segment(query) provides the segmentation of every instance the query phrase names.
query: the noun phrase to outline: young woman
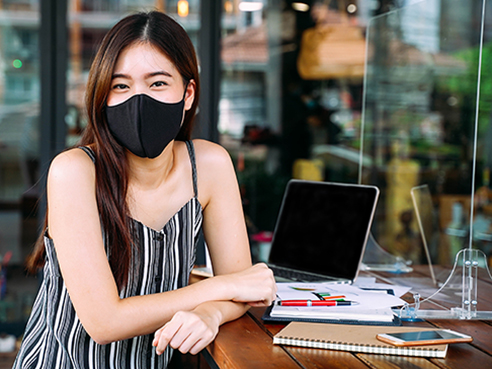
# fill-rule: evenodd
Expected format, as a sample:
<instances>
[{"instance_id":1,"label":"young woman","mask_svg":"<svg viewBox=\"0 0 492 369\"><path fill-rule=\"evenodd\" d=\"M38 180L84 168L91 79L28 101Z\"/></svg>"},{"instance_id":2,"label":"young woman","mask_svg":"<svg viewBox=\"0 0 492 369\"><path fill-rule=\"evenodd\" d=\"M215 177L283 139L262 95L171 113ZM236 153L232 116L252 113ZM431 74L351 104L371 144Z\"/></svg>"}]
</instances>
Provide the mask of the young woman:
<instances>
[{"instance_id":1,"label":"young woman","mask_svg":"<svg viewBox=\"0 0 492 369\"><path fill-rule=\"evenodd\" d=\"M250 253L235 173L228 154L219 146L203 140L189 141L199 93L199 76L194 48L186 33L175 21L158 11L128 16L112 28L103 41L92 65L87 86L86 103L89 121L80 147L68 150L54 158L49 171L47 185L48 204L46 230L29 261L32 270L44 265L44 277L14 368L166 368L173 349L196 354L215 338L219 325L243 315L249 305L268 306L275 297L276 288L272 273L264 264L251 265ZM188 286L188 277L194 263L197 235L202 226L213 264L215 277Z\"/></svg>"}]
</instances>

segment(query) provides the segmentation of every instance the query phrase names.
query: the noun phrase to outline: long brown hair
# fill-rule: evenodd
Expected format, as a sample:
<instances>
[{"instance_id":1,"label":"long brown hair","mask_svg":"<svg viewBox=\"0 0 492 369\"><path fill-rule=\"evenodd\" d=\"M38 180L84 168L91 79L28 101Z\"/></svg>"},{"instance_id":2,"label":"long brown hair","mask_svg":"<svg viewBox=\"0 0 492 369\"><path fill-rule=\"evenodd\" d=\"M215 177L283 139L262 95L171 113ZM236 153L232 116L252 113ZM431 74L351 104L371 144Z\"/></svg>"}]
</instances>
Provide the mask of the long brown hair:
<instances>
[{"instance_id":1,"label":"long brown hair","mask_svg":"<svg viewBox=\"0 0 492 369\"><path fill-rule=\"evenodd\" d=\"M128 165L124 148L116 142L109 130L104 112L116 61L121 51L134 43L148 43L157 48L171 60L186 83L191 80L195 81L195 96L192 106L185 114L184 121L176 139L181 141L190 139L196 110L198 105L200 87L197 60L193 45L184 29L175 21L163 13L153 11L146 13L139 13L128 16L117 23L104 37L90 69L86 91L86 107L88 118L88 124L79 144L84 146L91 145L95 153L96 189L96 196L99 214L102 223L109 261L117 285L121 289L127 281L132 251L132 230L126 198L128 183ZM34 272L44 265L45 259L44 230L27 260L28 271ZM47 215L45 221L45 230L47 225Z\"/></svg>"}]
</instances>

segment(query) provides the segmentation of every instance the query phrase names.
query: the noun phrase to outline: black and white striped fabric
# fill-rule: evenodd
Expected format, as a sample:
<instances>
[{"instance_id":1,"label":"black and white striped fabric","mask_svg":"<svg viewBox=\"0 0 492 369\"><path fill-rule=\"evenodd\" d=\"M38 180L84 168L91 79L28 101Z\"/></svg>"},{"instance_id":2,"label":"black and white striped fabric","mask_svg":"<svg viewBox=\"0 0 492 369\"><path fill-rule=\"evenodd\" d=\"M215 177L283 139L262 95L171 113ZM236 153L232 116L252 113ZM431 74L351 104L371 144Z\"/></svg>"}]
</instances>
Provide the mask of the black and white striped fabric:
<instances>
[{"instance_id":1,"label":"black and white striped fabric","mask_svg":"<svg viewBox=\"0 0 492 369\"><path fill-rule=\"evenodd\" d=\"M173 350L169 348L159 357L152 346L153 335L141 336L104 345L96 344L86 332L79 320L71 302L61 275L53 242L49 237L45 236L45 244L47 256L44 268L44 278L34 304L21 347L13 368L32 368L81 369L166 368ZM178 289L187 285L190 271L195 261L195 247L202 221L202 209L197 197L196 171L193 144L187 141L193 173L193 185L195 194L169 221L161 231L154 230L134 220L134 246L130 271L126 287L120 293L121 298L139 295L146 295ZM87 153L94 159L93 153L84 148Z\"/></svg>"}]
</instances>

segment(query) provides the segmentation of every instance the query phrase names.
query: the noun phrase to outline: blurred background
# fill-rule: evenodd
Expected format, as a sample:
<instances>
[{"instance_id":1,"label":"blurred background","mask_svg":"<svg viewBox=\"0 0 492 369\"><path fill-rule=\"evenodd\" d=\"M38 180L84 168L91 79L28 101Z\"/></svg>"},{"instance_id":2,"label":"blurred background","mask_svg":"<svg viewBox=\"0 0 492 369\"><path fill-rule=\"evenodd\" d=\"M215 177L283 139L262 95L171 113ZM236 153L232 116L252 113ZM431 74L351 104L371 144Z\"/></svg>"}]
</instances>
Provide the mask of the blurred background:
<instances>
[{"instance_id":1,"label":"blurred background","mask_svg":"<svg viewBox=\"0 0 492 369\"><path fill-rule=\"evenodd\" d=\"M84 93L89 67L103 35L120 19L131 12L158 9L166 12L186 29L198 51L202 81L202 97L195 136L218 142L228 150L235 164L255 262L266 258L260 247L269 243L286 183L290 178L371 184L382 188L373 234L381 248L414 264L427 263L422 242L426 242L434 264L451 265L459 248L471 246L481 249L490 259L492 236L492 210L490 193L492 88L492 5L480 0L330 0L324 1L258 0L66 0L0 0L0 258L2 265L0 276L0 323L22 332L39 281L24 274L23 263L40 231L40 218L44 213L44 179L50 161L59 151L76 144L86 123Z\"/></svg>"}]
</instances>

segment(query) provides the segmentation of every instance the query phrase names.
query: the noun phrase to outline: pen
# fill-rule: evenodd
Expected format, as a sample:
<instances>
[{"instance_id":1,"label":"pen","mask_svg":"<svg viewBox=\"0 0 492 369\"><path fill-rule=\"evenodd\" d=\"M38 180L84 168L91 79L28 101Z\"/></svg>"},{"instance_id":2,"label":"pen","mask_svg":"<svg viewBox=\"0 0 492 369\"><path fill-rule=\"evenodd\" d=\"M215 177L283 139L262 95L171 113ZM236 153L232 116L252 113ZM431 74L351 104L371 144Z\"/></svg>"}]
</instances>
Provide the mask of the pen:
<instances>
[{"instance_id":1,"label":"pen","mask_svg":"<svg viewBox=\"0 0 492 369\"><path fill-rule=\"evenodd\" d=\"M284 301L279 301L279 305L284 306L308 306L306 307L315 306L348 306L357 304L357 302L353 301L330 301L326 300L322 301L314 300L282 300Z\"/></svg>"},{"instance_id":2,"label":"pen","mask_svg":"<svg viewBox=\"0 0 492 369\"><path fill-rule=\"evenodd\" d=\"M323 296L321 297L325 300L329 300L342 299L346 297L347 296L341 295L337 296Z\"/></svg>"},{"instance_id":3,"label":"pen","mask_svg":"<svg viewBox=\"0 0 492 369\"><path fill-rule=\"evenodd\" d=\"M339 295L333 296L329 294L321 293L314 293L313 291L313 294L319 298L321 300L327 300L342 299L346 297L345 295Z\"/></svg>"}]
</instances>

